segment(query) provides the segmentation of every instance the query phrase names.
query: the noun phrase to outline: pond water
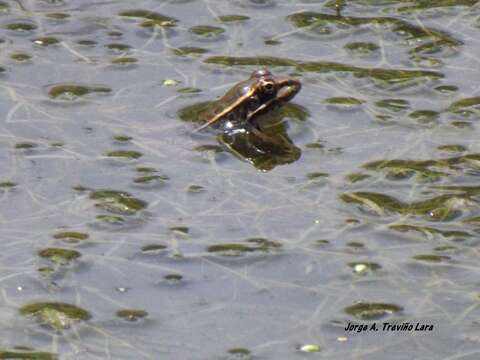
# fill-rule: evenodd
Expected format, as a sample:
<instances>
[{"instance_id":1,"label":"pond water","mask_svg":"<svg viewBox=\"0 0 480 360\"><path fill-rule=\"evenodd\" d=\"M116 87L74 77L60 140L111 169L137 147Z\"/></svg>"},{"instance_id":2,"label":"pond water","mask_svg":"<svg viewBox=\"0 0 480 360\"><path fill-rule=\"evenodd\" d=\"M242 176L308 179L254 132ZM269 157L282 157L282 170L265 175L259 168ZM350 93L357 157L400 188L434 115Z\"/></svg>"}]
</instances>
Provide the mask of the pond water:
<instances>
[{"instance_id":1,"label":"pond water","mask_svg":"<svg viewBox=\"0 0 480 360\"><path fill-rule=\"evenodd\" d=\"M208 0L79 1L59 0L1 0L0 5L0 183L1 263L0 358L45 359L394 359L478 359L480 352L479 291L480 175L480 0L419 0ZM272 153L242 153L219 134L192 131L199 106L218 97L255 70L267 67L277 76L301 80L303 90L275 116L274 127L289 146L288 157ZM384 324L433 325L432 331L345 331L346 325Z\"/></svg>"}]
</instances>

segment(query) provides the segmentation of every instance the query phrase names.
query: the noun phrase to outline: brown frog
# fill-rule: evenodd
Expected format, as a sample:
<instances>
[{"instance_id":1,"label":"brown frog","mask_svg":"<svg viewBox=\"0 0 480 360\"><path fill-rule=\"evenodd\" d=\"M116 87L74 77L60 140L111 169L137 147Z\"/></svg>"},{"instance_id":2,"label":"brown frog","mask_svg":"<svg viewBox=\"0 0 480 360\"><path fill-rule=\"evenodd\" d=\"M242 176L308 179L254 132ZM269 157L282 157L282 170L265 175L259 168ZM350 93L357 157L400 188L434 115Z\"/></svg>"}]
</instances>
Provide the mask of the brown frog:
<instances>
[{"instance_id":1,"label":"brown frog","mask_svg":"<svg viewBox=\"0 0 480 360\"><path fill-rule=\"evenodd\" d=\"M251 74L250 78L237 84L233 87L221 98L213 102L203 111L199 115L198 120L201 125L197 130L203 129L207 127L211 127L228 132L234 131L238 129L253 129L258 130L259 126L264 115L290 101L301 90L301 84L298 80L287 78L275 78L269 70L264 69L255 71Z\"/></svg>"}]
</instances>

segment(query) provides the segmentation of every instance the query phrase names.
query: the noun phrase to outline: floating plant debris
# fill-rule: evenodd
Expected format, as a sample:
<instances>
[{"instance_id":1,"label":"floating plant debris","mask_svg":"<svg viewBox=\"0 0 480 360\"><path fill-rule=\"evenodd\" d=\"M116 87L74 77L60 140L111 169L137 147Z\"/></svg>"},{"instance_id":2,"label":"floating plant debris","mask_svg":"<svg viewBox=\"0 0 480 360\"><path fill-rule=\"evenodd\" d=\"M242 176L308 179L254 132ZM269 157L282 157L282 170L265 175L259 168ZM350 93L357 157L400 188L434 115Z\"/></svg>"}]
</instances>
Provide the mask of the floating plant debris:
<instances>
[{"instance_id":1,"label":"floating plant debris","mask_svg":"<svg viewBox=\"0 0 480 360\"><path fill-rule=\"evenodd\" d=\"M362 320L379 320L384 318L387 316L403 311L402 307L394 304L380 303L366 303L362 302L345 308L344 311L348 314Z\"/></svg>"},{"instance_id":2,"label":"floating plant debris","mask_svg":"<svg viewBox=\"0 0 480 360\"><path fill-rule=\"evenodd\" d=\"M35 351L31 349L21 349L17 348L13 350L0 350L0 359L8 359L31 360L57 360L59 359L57 355L52 353Z\"/></svg>"},{"instance_id":3,"label":"floating plant debris","mask_svg":"<svg viewBox=\"0 0 480 360\"><path fill-rule=\"evenodd\" d=\"M217 37L221 34L225 32L225 29L219 27L207 25L197 25L199 26L194 26L189 29L190 32L201 37L206 38L212 38Z\"/></svg>"},{"instance_id":4,"label":"floating plant debris","mask_svg":"<svg viewBox=\"0 0 480 360\"><path fill-rule=\"evenodd\" d=\"M91 317L89 312L79 307L67 303L55 302L41 302L37 303L34 303L22 306L19 310L20 314L26 316L31 316L35 318L35 320L43 325L47 325L59 331L70 328L73 323L90 319Z\"/></svg>"},{"instance_id":5,"label":"floating plant debris","mask_svg":"<svg viewBox=\"0 0 480 360\"><path fill-rule=\"evenodd\" d=\"M143 27L151 27L155 26L166 27L173 27L177 25L178 20L171 17L166 16L156 12L140 9L135 10L128 10L122 11L118 14L124 17L129 17L142 19L143 21L141 25Z\"/></svg>"},{"instance_id":6,"label":"floating plant debris","mask_svg":"<svg viewBox=\"0 0 480 360\"><path fill-rule=\"evenodd\" d=\"M83 241L88 239L89 238L89 234L81 232L71 231L61 231L63 232L58 232L53 235L54 238L62 241L66 243L71 243L75 244Z\"/></svg>"},{"instance_id":7,"label":"floating plant debris","mask_svg":"<svg viewBox=\"0 0 480 360\"><path fill-rule=\"evenodd\" d=\"M133 322L137 321L148 316L148 314L146 311L137 309L123 309L116 312L116 316L128 321Z\"/></svg>"},{"instance_id":8,"label":"floating plant debris","mask_svg":"<svg viewBox=\"0 0 480 360\"><path fill-rule=\"evenodd\" d=\"M111 190L98 190L91 192L89 199L96 200L96 205L97 207L113 213L124 215L133 215L139 211L144 209L148 204L144 201L136 198L126 192Z\"/></svg>"},{"instance_id":9,"label":"floating plant debris","mask_svg":"<svg viewBox=\"0 0 480 360\"><path fill-rule=\"evenodd\" d=\"M236 22L240 22L245 21L250 19L250 17L243 15L223 15L218 17L218 20L224 23Z\"/></svg>"},{"instance_id":10,"label":"floating plant debris","mask_svg":"<svg viewBox=\"0 0 480 360\"><path fill-rule=\"evenodd\" d=\"M111 151L106 154L106 156L111 157L123 158L128 159L137 159L144 155L143 154L137 151L127 150L114 150L116 151Z\"/></svg>"},{"instance_id":11,"label":"floating plant debris","mask_svg":"<svg viewBox=\"0 0 480 360\"><path fill-rule=\"evenodd\" d=\"M66 265L77 259L81 257L81 253L75 250L62 248L46 248L39 251L38 254L40 257L45 258L49 260L53 263L59 265Z\"/></svg>"},{"instance_id":12,"label":"floating plant debris","mask_svg":"<svg viewBox=\"0 0 480 360\"><path fill-rule=\"evenodd\" d=\"M270 252L281 247L283 245L278 242L266 239L260 238L252 238L239 243L231 243L212 245L207 248L207 251L211 253L218 253L225 256L240 256L246 253L259 252Z\"/></svg>"},{"instance_id":13,"label":"floating plant debris","mask_svg":"<svg viewBox=\"0 0 480 360\"><path fill-rule=\"evenodd\" d=\"M50 98L59 100L72 101L76 100L79 98L92 94L108 94L112 91L110 88L102 86L85 85L75 84L57 84L49 87L48 94Z\"/></svg>"},{"instance_id":14,"label":"floating plant debris","mask_svg":"<svg viewBox=\"0 0 480 360\"><path fill-rule=\"evenodd\" d=\"M173 53L178 56L198 56L204 54L208 52L208 50L203 48L197 47L178 47L180 48L173 49Z\"/></svg>"}]
</instances>

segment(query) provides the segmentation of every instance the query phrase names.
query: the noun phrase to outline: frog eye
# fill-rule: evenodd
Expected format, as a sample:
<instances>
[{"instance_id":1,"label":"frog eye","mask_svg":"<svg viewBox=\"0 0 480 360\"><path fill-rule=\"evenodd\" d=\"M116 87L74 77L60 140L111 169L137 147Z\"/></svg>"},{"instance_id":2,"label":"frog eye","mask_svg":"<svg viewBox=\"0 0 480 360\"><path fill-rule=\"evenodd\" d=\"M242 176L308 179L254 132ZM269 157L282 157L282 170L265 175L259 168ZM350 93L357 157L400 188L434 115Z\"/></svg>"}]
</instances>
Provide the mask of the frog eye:
<instances>
[{"instance_id":1,"label":"frog eye","mask_svg":"<svg viewBox=\"0 0 480 360\"><path fill-rule=\"evenodd\" d=\"M273 82L269 81L265 81L262 85L263 90L268 94L270 94L274 92L275 88L275 84Z\"/></svg>"}]
</instances>

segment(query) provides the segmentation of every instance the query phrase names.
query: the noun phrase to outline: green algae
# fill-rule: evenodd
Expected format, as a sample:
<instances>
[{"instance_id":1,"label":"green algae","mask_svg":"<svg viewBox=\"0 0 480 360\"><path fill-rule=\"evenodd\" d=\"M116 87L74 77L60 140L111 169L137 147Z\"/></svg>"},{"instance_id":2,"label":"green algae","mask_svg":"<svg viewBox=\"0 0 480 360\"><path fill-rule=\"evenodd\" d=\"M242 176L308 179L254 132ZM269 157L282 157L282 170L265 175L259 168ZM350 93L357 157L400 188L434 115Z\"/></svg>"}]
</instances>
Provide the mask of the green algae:
<instances>
[{"instance_id":1,"label":"green algae","mask_svg":"<svg viewBox=\"0 0 480 360\"><path fill-rule=\"evenodd\" d=\"M28 33L32 32L37 29L37 25L27 22L14 22L16 23L11 23L6 25L6 29L20 33Z\"/></svg>"},{"instance_id":2,"label":"green algae","mask_svg":"<svg viewBox=\"0 0 480 360\"><path fill-rule=\"evenodd\" d=\"M457 112L473 107L477 108L477 106L480 110L480 96L476 97L474 97L464 98L456 101L451 104L448 108L449 111L453 112Z\"/></svg>"},{"instance_id":3,"label":"green algae","mask_svg":"<svg viewBox=\"0 0 480 360\"><path fill-rule=\"evenodd\" d=\"M400 306L395 304L381 303L360 303L347 307L343 310L348 314L362 320L379 320L393 314L403 311L403 308Z\"/></svg>"},{"instance_id":4,"label":"green algae","mask_svg":"<svg viewBox=\"0 0 480 360\"><path fill-rule=\"evenodd\" d=\"M119 310L116 312L116 316L128 321L133 322L137 321L144 318L148 316L148 314L146 311L138 309L121 309L123 310Z\"/></svg>"},{"instance_id":5,"label":"green algae","mask_svg":"<svg viewBox=\"0 0 480 360\"><path fill-rule=\"evenodd\" d=\"M60 21L58 20L64 20L70 17L70 15L66 13L49 13L45 15L48 19Z\"/></svg>"},{"instance_id":6,"label":"green algae","mask_svg":"<svg viewBox=\"0 0 480 360\"><path fill-rule=\"evenodd\" d=\"M225 29L219 27L208 25L197 25L197 26L190 27L189 32L198 36L202 38L217 38L217 37L225 32Z\"/></svg>"},{"instance_id":7,"label":"green algae","mask_svg":"<svg viewBox=\"0 0 480 360\"><path fill-rule=\"evenodd\" d=\"M328 104L339 105L352 106L356 106L361 105L364 101L361 100L353 97L331 97L324 100L324 102Z\"/></svg>"},{"instance_id":8,"label":"green algae","mask_svg":"<svg viewBox=\"0 0 480 360\"><path fill-rule=\"evenodd\" d=\"M189 227L185 226L171 226L173 227L169 227L169 229L171 232L175 232L184 234L188 234L190 230Z\"/></svg>"},{"instance_id":9,"label":"green algae","mask_svg":"<svg viewBox=\"0 0 480 360\"><path fill-rule=\"evenodd\" d=\"M0 13L6 13L8 12L10 8L9 4L2 1L0 1Z\"/></svg>"},{"instance_id":10,"label":"green algae","mask_svg":"<svg viewBox=\"0 0 480 360\"><path fill-rule=\"evenodd\" d=\"M452 258L451 257L444 255L426 254L423 254L419 255L413 256L413 259L423 262L432 263L440 263L448 261Z\"/></svg>"},{"instance_id":11,"label":"green algae","mask_svg":"<svg viewBox=\"0 0 480 360\"><path fill-rule=\"evenodd\" d=\"M442 151L449 152L464 152L468 150L468 148L462 145L456 144L448 144L446 145L442 145L437 147L437 149Z\"/></svg>"},{"instance_id":12,"label":"green algae","mask_svg":"<svg viewBox=\"0 0 480 360\"><path fill-rule=\"evenodd\" d=\"M464 203L460 200L465 199L465 195L458 195L448 194L436 196L426 200L408 203L403 202L393 197L381 193L367 192L356 192L354 193L343 193L340 197L344 202L358 204L378 215L385 215L385 213L396 213L404 215L422 215L427 216L429 220L436 221L449 221L459 216L462 212L457 208Z\"/></svg>"},{"instance_id":13,"label":"green algae","mask_svg":"<svg viewBox=\"0 0 480 360\"><path fill-rule=\"evenodd\" d=\"M450 122L450 125L456 128L461 129L468 129L473 127L473 125L471 122L467 121L454 121Z\"/></svg>"},{"instance_id":14,"label":"green algae","mask_svg":"<svg viewBox=\"0 0 480 360\"><path fill-rule=\"evenodd\" d=\"M62 248L46 248L38 251L38 256L45 258L49 260L53 263L57 265L67 265L73 261L81 257L81 253L75 250Z\"/></svg>"},{"instance_id":15,"label":"green algae","mask_svg":"<svg viewBox=\"0 0 480 360\"><path fill-rule=\"evenodd\" d=\"M134 178L134 183L139 184L161 184L165 183L165 182L170 179L166 176L162 175L150 175L146 176L143 176Z\"/></svg>"},{"instance_id":16,"label":"green algae","mask_svg":"<svg viewBox=\"0 0 480 360\"><path fill-rule=\"evenodd\" d=\"M245 65L264 66L273 67L284 66L297 66L298 63L296 61L283 58L265 56L251 57L243 57L221 56L211 56L203 61L208 64L213 64L229 66L238 66Z\"/></svg>"},{"instance_id":17,"label":"green algae","mask_svg":"<svg viewBox=\"0 0 480 360\"><path fill-rule=\"evenodd\" d=\"M204 54L208 52L208 50L203 48L197 47L181 47L173 49L173 53L178 56L183 56L181 57L190 56L199 56Z\"/></svg>"},{"instance_id":18,"label":"green algae","mask_svg":"<svg viewBox=\"0 0 480 360\"><path fill-rule=\"evenodd\" d=\"M227 350L227 353L231 355L234 355L236 359L240 360L245 359L250 359L252 354L250 350L246 348L240 347L236 348L232 348Z\"/></svg>"},{"instance_id":19,"label":"green algae","mask_svg":"<svg viewBox=\"0 0 480 360\"><path fill-rule=\"evenodd\" d=\"M352 51L356 53L365 54L371 53L379 49L380 48L377 44L369 42L352 42L345 45L344 48L348 50Z\"/></svg>"},{"instance_id":20,"label":"green algae","mask_svg":"<svg viewBox=\"0 0 480 360\"><path fill-rule=\"evenodd\" d=\"M405 100L401 99L384 99L376 102L375 103L376 107L384 108L394 112L397 112L408 109L410 106L409 102Z\"/></svg>"},{"instance_id":21,"label":"green algae","mask_svg":"<svg viewBox=\"0 0 480 360\"><path fill-rule=\"evenodd\" d=\"M306 174L306 178L309 180L317 180L323 178L325 178L331 176L327 173L319 172L311 172L313 173L308 173Z\"/></svg>"},{"instance_id":22,"label":"green algae","mask_svg":"<svg viewBox=\"0 0 480 360\"><path fill-rule=\"evenodd\" d=\"M295 67L295 70L301 73L306 72L322 73L339 72L349 73L358 78L369 78L381 84L382 83L389 85L407 84L414 81L416 82L444 78L443 74L438 72L423 70L388 69L384 68L366 68L332 62L302 62L284 58L271 57L267 56L249 57L213 56L203 60L208 64L216 64L228 66L236 66L249 65L274 67L283 66L288 66Z\"/></svg>"},{"instance_id":23,"label":"green algae","mask_svg":"<svg viewBox=\"0 0 480 360\"><path fill-rule=\"evenodd\" d=\"M61 41L58 38L49 36L44 36L46 37L39 37L32 40L33 43L40 46L45 47L46 47L57 44Z\"/></svg>"},{"instance_id":24,"label":"green algae","mask_svg":"<svg viewBox=\"0 0 480 360\"><path fill-rule=\"evenodd\" d=\"M240 256L246 253L263 252L270 252L281 247L283 245L278 242L262 238L251 238L253 239L248 239L243 242L235 243L231 243L212 245L207 248L207 252L219 254L225 256Z\"/></svg>"},{"instance_id":25,"label":"green algae","mask_svg":"<svg viewBox=\"0 0 480 360\"><path fill-rule=\"evenodd\" d=\"M249 16L241 15L221 15L223 16L219 16L218 19L219 21L224 23L241 22L251 19L250 18Z\"/></svg>"},{"instance_id":26,"label":"green algae","mask_svg":"<svg viewBox=\"0 0 480 360\"><path fill-rule=\"evenodd\" d=\"M15 144L14 148L20 150L25 150L32 149L38 147L38 145L34 143L24 142L23 143L19 143Z\"/></svg>"},{"instance_id":27,"label":"green algae","mask_svg":"<svg viewBox=\"0 0 480 360\"><path fill-rule=\"evenodd\" d=\"M35 351L32 351L32 349L18 349L13 350L0 350L0 359L8 359L31 360L57 360L59 359L57 355L52 353Z\"/></svg>"},{"instance_id":28,"label":"green algae","mask_svg":"<svg viewBox=\"0 0 480 360\"><path fill-rule=\"evenodd\" d=\"M11 188L17 186L17 183L10 181L1 181L0 184L0 188Z\"/></svg>"},{"instance_id":29,"label":"green algae","mask_svg":"<svg viewBox=\"0 0 480 360\"><path fill-rule=\"evenodd\" d=\"M133 57L118 57L111 60L111 63L115 65L129 65L134 64L138 62L138 59Z\"/></svg>"},{"instance_id":30,"label":"green algae","mask_svg":"<svg viewBox=\"0 0 480 360\"><path fill-rule=\"evenodd\" d=\"M127 135L117 134L119 135L114 135L113 138L115 141L122 142L127 142L133 139L133 137Z\"/></svg>"},{"instance_id":31,"label":"green algae","mask_svg":"<svg viewBox=\"0 0 480 360\"><path fill-rule=\"evenodd\" d=\"M141 200L134 197L130 194L126 192L111 190L98 190L91 192L90 199L97 200L95 206L102 209L115 214L126 215L133 215L147 207L147 202ZM107 220L105 218L101 220Z\"/></svg>"},{"instance_id":32,"label":"green algae","mask_svg":"<svg viewBox=\"0 0 480 360\"><path fill-rule=\"evenodd\" d=\"M350 182L350 183L354 183L362 181L371 177L370 175L361 173L353 173L346 176L346 180Z\"/></svg>"},{"instance_id":33,"label":"green algae","mask_svg":"<svg viewBox=\"0 0 480 360\"><path fill-rule=\"evenodd\" d=\"M421 226L406 224L394 224L389 226L389 228L395 231L404 233L409 232L416 232L428 237L435 235L440 235L446 238L466 238L474 236L469 233L464 231L450 230L441 230L436 228L425 226Z\"/></svg>"},{"instance_id":34,"label":"green algae","mask_svg":"<svg viewBox=\"0 0 480 360\"><path fill-rule=\"evenodd\" d=\"M121 158L130 159L137 159L143 156L143 154L137 151L129 150L114 150L116 151L111 151L106 153L106 156L111 157Z\"/></svg>"},{"instance_id":35,"label":"green algae","mask_svg":"<svg viewBox=\"0 0 480 360\"><path fill-rule=\"evenodd\" d=\"M88 239L89 238L89 234L81 232L73 231L61 231L63 232L58 232L53 235L53 238L60 240L66 243L75 244L82 242Z\"/></svg>"},{"instance_id":36,"label":"green algae","mask_svg":"<svg viewBox=\"0 0 480 360\"><path fill-rule=\"evenodd\" d=\"M126 44L116 43L109 43L111 44L106 44L105 47L110 50L117 52L125 52L130 50L131 48L131 46Z\"/></svg>"},{"instance_id":37,"label":"green algae","mask_svg":"<svg viewBox=\"0 0 480 360\"><path fill-rule=\"evenodd\" d=\"M414 120L418 123L424 124L428 124L434 122L440 117L440 113L436 111L430 110L418 110L408 113L408 117Z\"/></svg>"},{"instance_id":38,"label":"green algae","mask_svg":"<svg viewBox=\"0 0 480 360\"><path fill-rule=\"evenodd\" d=\"M31 59L32 59L32 55L25 53L21 52L17 52L19 53L14 53L10 55L10 58L18 62L25 62Z\"/></svg>"},{"instance_id":39,"label":"green algae","mask_svg":"<svg viewBox=\"0 0 480 360\"><path fill-rule=\"evenodd\" d=\"M136 170L137 172L144 173L154 173L158 171L155 168L151 167L137 167Z\"/></svg>"},{"instance_id":40,"label":"green algae","mask_svg":"<svg viewBox=\"0 0 480 360\"><path fill-rule=\"evenodd\" d=\"M123 36L123 33L119 31L111 31L107 33L108 36L114 38L118 38Z\"/></svg>"},{"instance_id":41,"label":"green algae","mask_svg":"<svg viewBox=\"0 0 480 360\"><path fill-rule=\"evenodd\" d=\"M150 254L154 253L155 254L163 251L167 249L167 246L162 244L150 244L142 247L141 250L143 253Z\"/></svg>"},{"instance_id":42,"label":"green algae","mask_svg":"<svg viewBox=\"0 0 480 360\"><path fill-rule=\"evenodd\" d=\"M436 8L451 7L461 6L464 7L471 7L478 3L479 0L434 0L436 1L428 0L418 0L414 1L404 1L411 4L407 6L401 7L397 10L400 12L404 12L416 10L423 10Z\"/></svg>"},{"instance_id":43,"label":"green algae","mask_svg":"<svg viewBox=\"0 0 480 360\"><path fill-rule=\"evenodd\" d=\"M67 303L55 302L40 302L25 305L20 308L19 311L21 315L33 317L40 324L49 326L58 331L70 328L75 322L90 320L91 316L89 312L79 307Z\"/></svg>"},{"instance_id":44,"label":"green algae","mask_svg":"<svg viewBox=\"0 0 480 360\"><path fill-rule=\"evenodd\" d=\"M203 186L197 185L191 185L187 188L187 192L190 193L201 193L206 191L206 190Z\"/></svg>"},{"instance_id":45,"label":"green algae","mask_svg":"<svg viewBox=\"0 0 480 360\"><path fill-rule=\"evenodd\" d=\"M93 94L108 94L112 91L110 88L103 86L83 85L77 84L70 84L66 83L64 84L57 84L49 87L48 94L51 99L61 100L68 101L74 101L85 96Z\"/></svg>"},{"instance_id":46,"label":"green algae","mask_svg":"<svg viewBox=\"0 0 480 360\"><path fill-rule=\"evenodd\" d=\"M97 43L97 42L93 40L81 40L77 41L77 44L82 45L80 46L92 47L98 44Z\"/></svg>"},{"instance_id":47,"label":"green algae","mask_svg":"<svg viewBox=\"0 0 480 360\"><path fill-rule=\"evenodd\" d=\"M202 92L202 90L198 88L192 87L185 87L177 89L177 92L181 94L197 94L201 92Z\"/></svg>"},{"instance_id":48,"label":"green algae","mask_svg":"<svg viewBox=\"0 0 480 360\"><path fill-rule=\"evenodd\" d=\"M440 93L445 94L451 94L458 91L460 89L456 86L452 85L442 85L435 87L434 90Z\"/></svg>"},{"instance_id":49,"label":"green algae","mask_svg":"<svg viewBox=\"0 0 480 360\"><path fill-rule=\"evenodd\" d=\"M204 144L206 145L202 145L196 146L192 149L193 151L202 152L208 152L219 153L224 152L224 148L218 145Z\"/></svg>"},{"instance_id":50,"label":"green algae","mask_svg":"<svg viewBox=\"0 0 480 360\"><path fill-rule=\"evenodd\" d=\"M119 225L124 223L125 221L125 219L124 218L120 216L110 215L99 215L95 217L97 218L96 219L105 223L111 224L114 225Z\"/></svg>"},{"instance_id":51,"label":"green algae","mask_svg":"<svg viewBox=\"0 0 480 360\"><path fill-rule=\"evenodd\" d=\"M134 10L126 10L119 13L120 16L127 17L142 19L143 21L141 25L143 27L152 27L156 26L168 28L169 27L175 27L179 21L171 17L166 16L156 12L146 10L138 9Z\"/></svg>"}]
</instances>

